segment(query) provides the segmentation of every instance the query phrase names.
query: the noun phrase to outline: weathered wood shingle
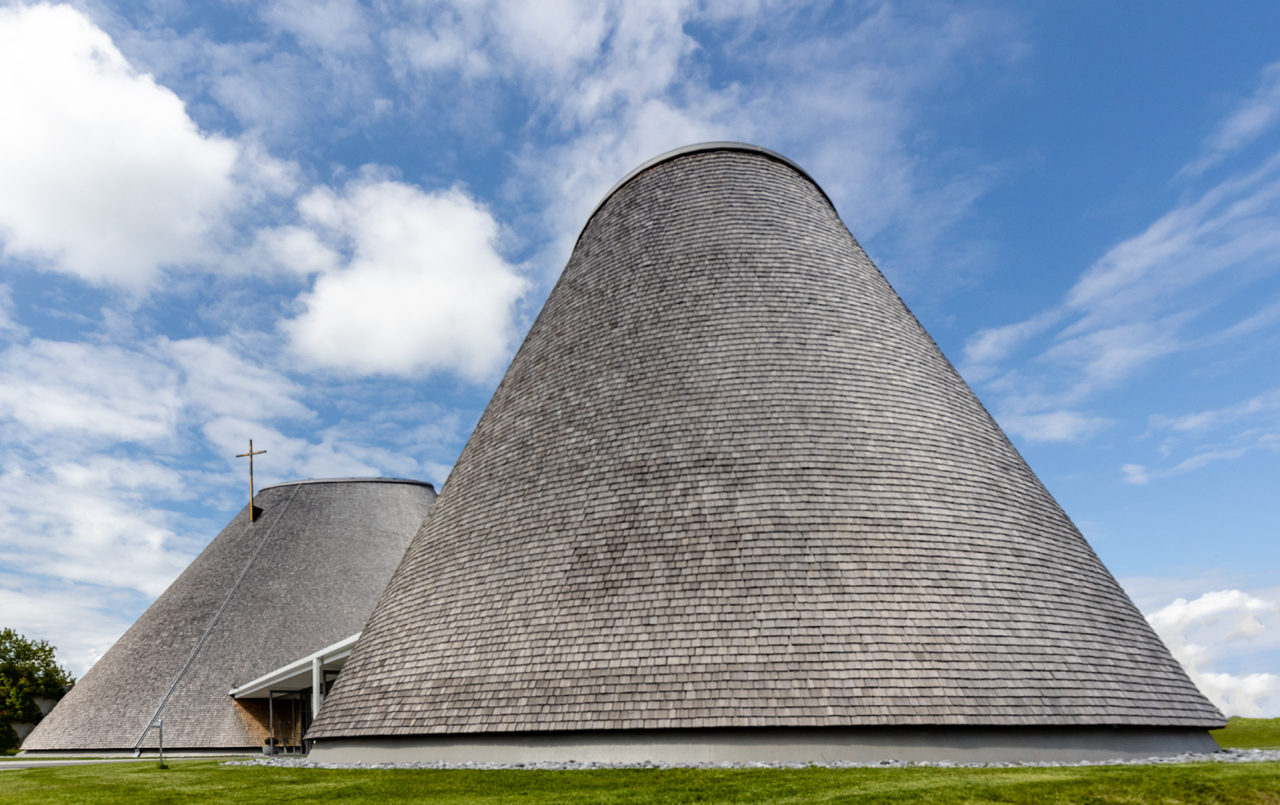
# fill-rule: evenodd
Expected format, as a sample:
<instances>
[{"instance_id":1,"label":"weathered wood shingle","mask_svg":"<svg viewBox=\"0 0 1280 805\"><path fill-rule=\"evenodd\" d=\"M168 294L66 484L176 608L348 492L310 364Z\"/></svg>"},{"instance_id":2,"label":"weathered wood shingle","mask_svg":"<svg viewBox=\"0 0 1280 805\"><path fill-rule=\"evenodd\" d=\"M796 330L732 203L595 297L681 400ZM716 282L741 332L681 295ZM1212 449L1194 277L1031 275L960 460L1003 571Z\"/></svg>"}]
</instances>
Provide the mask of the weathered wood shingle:
<instances>
[{"instance_id":1,"label":"weathered wood shingle","mask_svg":"<svg viewBox=\"0 0 1280 805\"><path fill-rule=\"evenodd\" d=\"M24 751L133 749L163 700L164 740L169 748L256 748L267 735L261 702L236 703L227 691L360 631L436 495L430 486L416 482L375 482L371 479L279 485L262 490L255 500L263 512L251 526L246 506L41 722L23 744ZM151 731L142 746L155 747L158 735Z\"/></svg>"},{"instance_id":2,"label":"weathered wood shingle","mask_svg":"<svg viewBox=\"0 0 1280 805\"><path fill-rule=\"evenodd\" d=\"M952 366L851 236L820 189L790 165L760 153L720 148L684 154L652 166L618 188L594 215L367 627L309 737L594 729L937 724L1218 726L1223 717L1198 691Z\"/></svg>"}]
</instances>

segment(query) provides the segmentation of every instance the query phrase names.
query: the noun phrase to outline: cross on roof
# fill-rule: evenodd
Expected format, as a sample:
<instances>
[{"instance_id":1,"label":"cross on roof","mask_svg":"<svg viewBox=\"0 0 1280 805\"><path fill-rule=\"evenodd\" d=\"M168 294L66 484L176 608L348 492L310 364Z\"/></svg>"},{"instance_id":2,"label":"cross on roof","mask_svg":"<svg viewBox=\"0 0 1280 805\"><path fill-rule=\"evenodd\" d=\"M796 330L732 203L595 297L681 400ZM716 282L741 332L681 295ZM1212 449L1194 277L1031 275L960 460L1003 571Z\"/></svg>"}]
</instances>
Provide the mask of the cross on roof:
<instances>
[{"instance_id":1,"label":"cross on roof","mask_svg":"<svg viewBox=\"0 0 1280 805\"><path fill-rule=\"evenodd\" d=\"M268 451L254 451L252 438L249 441L249 451L244 454L237 454L236 458L243 457L249 458L250 504L249 510L251 523L255 521L256 517L256 510L253 503L254 495L253 464L253 456L266 453Z\"/></svg>"}]
</instances>

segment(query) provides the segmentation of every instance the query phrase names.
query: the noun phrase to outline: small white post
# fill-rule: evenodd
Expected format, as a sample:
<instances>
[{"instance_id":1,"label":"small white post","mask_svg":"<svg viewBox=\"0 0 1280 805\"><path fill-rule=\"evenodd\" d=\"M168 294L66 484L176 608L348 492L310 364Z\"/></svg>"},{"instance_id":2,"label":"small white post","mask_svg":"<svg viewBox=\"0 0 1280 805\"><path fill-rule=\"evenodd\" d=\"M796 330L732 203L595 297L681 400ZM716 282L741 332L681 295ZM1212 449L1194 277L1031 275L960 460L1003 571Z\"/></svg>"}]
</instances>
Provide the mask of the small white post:
<instances>
[{"instance_id":1,"label":"small white post","mask_svg":"<svg viewBox=\"0 0 1280 805\"><path fill-rule=\"evenodd\" d=\"M313 682L312 689L312 719L317 717L324 700L323 691L324 674L322 669L323 661L323 657L314 657L312 660L312 678Z\"/></svg>"}]
</instances>

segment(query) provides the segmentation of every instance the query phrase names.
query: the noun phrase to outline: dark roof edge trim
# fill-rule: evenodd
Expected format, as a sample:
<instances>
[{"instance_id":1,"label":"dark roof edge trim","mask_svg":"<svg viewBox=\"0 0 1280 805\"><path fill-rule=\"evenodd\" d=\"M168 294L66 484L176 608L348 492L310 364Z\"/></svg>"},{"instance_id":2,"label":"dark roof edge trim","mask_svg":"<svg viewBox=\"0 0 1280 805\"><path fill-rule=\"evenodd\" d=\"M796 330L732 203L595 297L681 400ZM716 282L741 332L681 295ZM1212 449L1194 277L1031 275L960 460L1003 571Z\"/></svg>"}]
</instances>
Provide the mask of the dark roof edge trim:
<instances>
[{"instance_id":1,"label":"dark roof edge trim","mask_svg":"<svg viewBox=\"0 0 1280 805\"><path fill-rule=\"evenodd\" d=\"M794 170L814 185L833 208L834 204L819 183L806 171L791 159L763 147L746 143L727 141L711 141L683 146L659 155L645 162L628 173L607 192L593 209L578 236L578 241L596 214L610 198L624 186L642 173L657 165L689 154L719 151L735 151L758 154L782 163Z\"/></svg>"},{"instance_id":2,"label":"dark roof edge trim","mask_svg":"<svg viewBox=\"0 0 1280 805\"><path fill-rule=\"evenodd\" d=\"M349 477L347 478L317 479L307 479L284 482L262 487L258 490L260 492L275 488L304 485L319 484L357 483L380 483L405 484L425 486L435 491L434 485L428 482L411 479L376 477Z\"/></svg>"}]
</instances>

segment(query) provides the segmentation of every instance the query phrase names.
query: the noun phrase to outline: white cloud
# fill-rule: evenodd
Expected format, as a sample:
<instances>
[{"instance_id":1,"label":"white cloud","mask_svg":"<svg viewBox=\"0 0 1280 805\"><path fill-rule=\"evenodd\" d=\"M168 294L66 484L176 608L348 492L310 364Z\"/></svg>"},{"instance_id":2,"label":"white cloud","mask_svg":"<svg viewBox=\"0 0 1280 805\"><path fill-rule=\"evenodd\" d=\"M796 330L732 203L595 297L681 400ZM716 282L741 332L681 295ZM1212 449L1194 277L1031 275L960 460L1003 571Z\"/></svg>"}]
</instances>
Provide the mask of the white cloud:
<instances>
[{"instance_id":1,"label":"white cloud","mask_svg":"<svg viewBox=\"0 0 1280 805\"><path fill-rule=\"evenodd\" d=\"M94 585L58 581L45 585L36 583L29 577L0 573L0 612L4 612L6 625L31 639L48 639L55 645L57 661L69 670L78 679L104 654L133 621L145 598L116 588L106 588Z\"/></svg>"},{"instance_id":2,"label":"white cloud","mask_svg":"<svg viewBox=\"0 0 1280 805\"><path fill-rule=\"evenodd\" d=\"M625 97L647 99L670 84L679 57L694 46L680 27L695 5L687 1L639 3L554 0L533 6L512 0L461 2L428 2L401 9L404 20L391 34L392 59L407 70L456 72L471 80L496 76L514 79L552 103L556 112L579 122L598 117L602 110Z\"/></svg>"},{"instance_id":3,"label":"white cloud","mask_svg":"<svg viewBox=\"0 0 1280 805\"><path fill-rule=\"evenodd\" d=\"M512 310L528 284L498 251L500 227L488 210L459 188L428 193L403 183L367 177L350 183L341 195L322 187L303 198L299 205L304 220L320 237L352 256L345 266L320 272L313 289L301 298L302 313L283 325L295 351L313 366L360 374L418 375L448 369L474 381L490 377L507 358L514 334ZM309 260L311 265L323 265L328 256ZM309 242L302 248L326 255Z\"/></svg>"},{"instance_id":4,"label":"white cloud","mask_svg":"<svg viewBox=\"0 0 1280 805\"><path fill-rule=\"evenodd\" d=\"M97 283L156 288L168 268L206 262L230 272L221 236L264 194L292 195L301 175L252 145L251 136L317 153L328 146L298 135L320 120L338 143L358 140L389 107L386 70L400 82L393 108L444 152L453 146L430 135L450 126L472 146L478 134L516 168L493 198L507 221L525 222L537 264L557 270L586 213L624 172L659 152L700 139L743 139L777 147L813 169L864 238L912 219L906 240L928 241L962 214L983 183L968 174L931 182L912 145L919 130L912 103L952 75L957 55L987 47L973 15L945 12L906 19L884 4L854 12L855 25L819 30L811 20L772 36L801 17L793 7L767 3L487 2L365 4L344 0L312 4L283 0L254 7L269 30L248 33L255 41L213 41L158 9L141 31L111 29L132 64L157 74L159 83L130 65L103 32L68 7L4 11L6 25L56 24L41 52L0 63L66 68L39 76L49 97L23 100L49 120L66 105L71 117L45 147L56 154L73 223L40 240L0 220L10 253ZM82 615L102 635L114 628L88 611L110 611L121 589L145 597L221 526L187 519L182 503L192 497L239 506L244 468L232 458L249 435L270 451L257 466L262 480L385 472L442 481L460 424L438 431L349 411L354 394L333 395L313 375L309 390L249 358L235 338L164 340L143 335L130 349L110 345L101 332L91 344L29 341L0 356L0 427L14 493L0 501L0 553L18 558L44 551L43 570L76 581L74 591L28 576L20 610L35 624L41 610ZM281 299L266 284L315 281L282 329L305 366L413 377L436 370L489 378L509 354L516 301L528 285L499 249L500 220L466 190L433 191L367 175L342 187L306 193L294 225L240 233L255 244L245 263L288 268L255 285L246 320ZM206 306L186 330L182 309L163 323L170 333L212 327ZM749 80L731 85L712 77L721 58ZM244 286L221 282L225 302L228 306L249 298ZM238 122L254 133L233 141L209 133ZM453 412L425 411L414 421L459 420ZM101 571L88 563L101 549L117 552ZM87 103L96 126L86 135L83 120ZM699 42L708 25L724 27Z\"/></svg>"},{"instance_id":5,"label":"white cloud","mask_svg":"<svg viewBox=\"0 0 1280 805\"><path fill-rule=\"evenodd\" d=\"M1017 417L1057 417L1060 409L1081 405L1091 395L1129 382L1160 360L1192 350L1218 348L1271 327L1280 317L1280 303L1275 302L1266 283L1277 273L1274 255L1280 253L1280 154L1272 154L1251 170L1225 178L1197 196L1188 196L1143 231L1115 245L1084 271L1061 302L1017 324L983 330L971 337L966 347L965 376L999 394L993 405L1002 423L1012 423L1011 430L1028 429ZM1270 446L1279 435L1273 428L1267 434L1241 434L1225 444L1199 446L1193 455L1171 470L1143 470L1147 479L1187 471L1215 460L1242 455L1253 449ZM1151 426L1193 435L1218 422L1255 416L1271 406L1270 398L1260 397L1234 408L1187 416L1177 421L1153 417ZM1228 120L1221 143L1243 143L1248 125ZM1021 346L1031 355L1016 369L1001 368ZM1264 89L1280 81L1280 64L1265 70ZM1263 301L1242 314L1239 300L1252 293ZM1280 97L1267 88L1257 99L1271 98L1280 104ZM1259 106L1248 119L1261 121Z\"/></svg>"},{"instance_id":6,"label":"white cloud","mask_svg":"<svg viewBox=\"0 0 1280 805\"><path fill-rule=\"evenodd\" d=\"M574 242L591 212L610 188L629 171L652 157L686 144L715 140L751 140L742 126L719 118L724 105L708 98L697 108L682 108L664 99L655 98L589 126L575 138L562 145L542 151L529 151L518 158L516 166L526 180L531 180L539 186L536 192L548 199L548 209L544 216L547 230L556 236L544 257L548 272L554 276L562 269Z\"/></svg>"},{"instance_id":7,"label":"white cloud","mask_svg":"<svg viewBox=\"0 0 1280 805\"><path fill-rule=\"evenodd\" d=\"M1163 415L1152 415L1151 420L1152 427L1169 429L1182 432L1203 432L1234 422L1261 414L1280 412L1280 389L1274 389L1236 404L1217 409L1207 410L1175 417Z\"/></svg>"},{"instance_id":8,"label":"white cloud","mask_svg":"<svg viewBox=\"0 0 1280 805\"><path fill-rule=\"evenodd\" d=\"M148 356L116 347L98 347L83 343L55 342L36 339L28 344L14 346L0 356L0 421L12 439L15 424L33 440L67 435L116 442L148 442L172 436L180 403L175 386L176 378L171 367L160 365Z\"/></svg>"},{"instance_id":9,"label":"white cloud","mask_svg":"<svg viewBox=\"0 0 1280 805\"><path fill-rule=\"evenodd\" d=\"M739 99L766 143L795 158L811 172L837 204L842 217L863 244L874 239L878 252L890 254L882 263L899 282L919 283L926 294L950 284L973 256L956 250L957 238L946 238L1001 171L998 166L977 164L939 172L920 157L919 143L934 136L922 97L941 90L975 62L1006 64L1016 61L1021 37L1010 17L981 9L939 5L914 14L895 4L866 5L854 26L783 38L770 31L771 24L819 16L785 7L772 17L747 18L744 42L765 41L768 46L735 53L768 65L773 78L764 89ZM966 249L980 249L976 238L968 236Z\"/></svg>"},{"instance_id":10,"label":"white cloud","mask_svg":"<svg viewBox=\"0 0 1280 805\"><path fill-rule=\"evenodd\" d=\"M1251 433L1247 432L1238 436L1225 445L1200 446L1192 455L1166 471L1165 475L1174 475L1200 468L1216 461L1236 459L1258 449L1280 450L1280 433Z\"/></svg>"},{"instance_id":11,"label":"white cloud","mask_svg":"<svg viewBox=\"0 0 1280 805\"><path fill-rule=\"evenodd\" d=\"M1183 347L1178 335L1178 328L1185 320L1185 316L1172 316L1153 322L1136 322L1098 329L1086 329L1078 335L1069 336L1070 328L1059 336L1058 341L1043 352L1039 359L1074 371L1076 382L1066 399L1076 400L1097 389L1111 386L1128 378L1139 369L1157 358L1176 352Z\"/></svg>"},{"instance_id":12,"label":"white cloud","mask_svg":"<svg viewBox=\"0 0 1280 805\"><path fill-rule=\"evenodd\" d=\"M1202 442L1189 447L1190 455L1168 468L1152 475L1166 477L1192 471L1218 461L1237 459L1259 450L1280 451L1280 389L1273 389L1235 404L1178 416L1155 414L1149 418L1151 430L1172 432L1161 452L1167 458L1179 442L1187 438L1203 439L1209 434L1229 427L1237 431L1210 442Z\"/></svg>"},{"instance_id":13,"label":"white cloud","mask_svg":"<svg viewBox=\"0 0 1280 805\"><path fill-rule=\"evenodd\" d=\"M939 286L938 253L944 232L961 220L991 180L989 170L959 171L940 180L929 176L911 150L920 122L912 100L950 79L963 54L1006 52L1013 35L1004 19L991 14L949 10L910 16L883 5L849 11L836 26L823 27L815 10L769 3L620 2L586 3L571 0L534 6L513 2L457 2L418 3L406 8L389 36L390 58L406 90L427 97L459 82L468 89L440 114L474 122L458 109L475 107L474 97L505 97L508 92L532 107L508 192L538 202L541 227L536 262L547 277L558 273L588 213L614 181L643 161L678 146L719 138L761 143L795 158L817 177L861 239L891 231L900 251L912 253L894 265L931 265L930 288ZM711 62L722 61L753 76L749 82L721 84L711 81Z\"/></svg>"},{"instance_id":14,"label":"white cloud","mask_svg":"<svg viewBox=\"0 0 1280 805\"><path fill-rule=\"evenodd\" d=\"M1252 641L1267 631L1262 619L1280 611L1280 605L1237 590L1226 590L1206 593L1191 601L1179 598L1146 618L1203 693L1227 714L1251 717L1280 717L1280 675L1259 672L1233 675L1208 670L1220 645L1235 640Z\"/></svg>"},{"instance_id":15,"label":"white cloud","mask_svg":"<svg viewBox=\"0 0 1280 805\"><path fill-rule=\"evenodd\" d=\"M250 364L224 346L202 339L171 341L160 337L140 349L35 339L0 353L0 429L9 441L34 446L58 440L82 446L116 443L151 444L177 438L180 422L192 417L213 416L229 411L251 418L308 418L311 412L295 400L302 388L277 374Z\"/></svg>"},{"instance_id":16,"label":"white cloud","mask_svg":"<svg viewBox=\"0 0 1280 805\"><path fill-rule=\"evenodd\" d=\"M28 332L18 321L15 316L15 307L12 296L12 289L6 284L0 283L0 336L9 335L23 336Z\"/></svg>"},{"instance_id":17,"label":"white cloud","mask_svg":"<svg viewBox=\"0 0 1280 805\"><path fill-rule=\"evenodd\" d=\"M291 33L304 45L328 51L339 52L361 51L370 47L368 28L364 10L358 0L322 0L318 2L305 2L301 0L276 0L263 5L260 12L264 19L275 26Z\"/></svg>"},{"instance_id":18,"label":"white cloud","mask_svg":"<svg viewBox=\"0 0 1280 805\"><path fill-rule=\"evenodd\" d=\"M1273 63L1262 70L1259 84L1252 96L1238 106L1234 112L1221 122L1203 144L1204 155L1182 169L1181 175L1196 176L1220 162L1229 154L1249 144L1280 119L1280 63Z\"/></svg>"},{"instance_id":19,"label":"white cloud","mask_svg":"<svg viewBox=\"0 0 1280 805\"><path fill-rule=\"evenodd\" d=\"M1146 231L1113 247L1083 274L1067 296L1067 305L1084 317L1068 329L1069 333L1129 320L1136 316L1157 314L1185 301L1181 294L1228 270L1246 268L1251 260L1275 254L1280 244L1280 153L1267 159L1255 170L1223 181L1189 203L1181 204L1154 222Z\"/></svg>"},{"instance_id":20,"label":"white cloud","mask_svg":"<svg viewBox=\"0 0 1280 805\"><path fill-rule=\"evenodd\" d=\"M71 6L34 5L0 9L0 145L0 232L6 253L97 283L141 289L152 283L163 266L209 259L209 245L238 196L235 178L241 149L229 139L202 134L185 112L182 100L147 76L134 71L107 35Z\"/></svg>"},{"instance_id":21,"label":"white cloud","mask_svg":"<svg viewBox=\"0 0 1280 805\"><path fill-rule=\"evenodd\" d=\"M1031 338L1042 333L1060 320L1062 313L1060 309L1049 309L1024 322L995 328L983 329L969 338L965 344L964 353L967 363L976 365L998 362L1005 359L1017 348Z\"/></svg>"},{"instance_id":22,"label":"white cloud","mask_svg":"<svg viewBox=\"0 0 1280 805\"><path fill-rule=\"evenodd\" d=\"M455 70L466 80L489 76L495 68L487 55L477 44L483 36L480 17L464 18L454 13L444 12L434 17L428 24L391 30L388 34L391 61L401 72Z\"/></svg>"},{"instance_id":23,"label":"white cloud","mask_svg":"<svg viewBox=\"0 0 1280 805\"><path fill-rule=\"evenodd\" d=\"M1085 438L1110 424L1111 420L1100 417L1091 417L1076 411L1060 410L1051 412L1032 414L1012 414L1000 417L1000 423L1005 431L1017 435L1034 442L1067 442Z\"/></svg>"},{"instance_id":24,"label":"white cloud","mask_svg":"<svg viewBox=\"0 0 1280 805\"><path fill-rule=\"evenodd\" d=\"M336 270L341 267L342 255L324 243L314 230L299 226L283 226L273 229L260 230L256 237L255 249L259 254L259 258L253 262L303 275L308 275Z\"/></svg>"},{"instance_id":25,"label":"white cloud","mask_svg":"<svg viewBox=\"0 0 1280 805\"><path fill-rule=\"evenodd\" d=\"M74 671L81 674L224 525L222 510L244 505L244 464L235 459L251 436L269 453L258 461L259 484L296 478L387 474L441 481L449 468L429 459L450 453L461 440L457 414L431 407L405 412L382 408L360 427L343 421L324 427L315 413L300 401L308 390L239 353L235 342L199 338L174 340L152 337L131 349L108 344L54 342L38 339L11 345L0 353L0 523L0 608L8 625L30 635L52 639ZM213 509L213 521L191 512Z\"/></svg>"},{"instance_id":26,"label":"white cloud","mask_svg":"<svg viewBox=\"0 0 1280 805\"><path fill-rule=\"evenodd\" d=\"M0 527L6 535L0 541L0 565L13 569L21 568L24 573L78 582L136 590L148 596L158 595L194 557L189 540L180 539L174 528L178 518L172 513L148 504L157 497L180 497L183 493L181 474L155 461L97 455L45 465L10 457L0 478Z\"/></svg>"},{"instance_id":27,"label":"white cloud","mask_svg":"<svg viewBox=\"0 0 1280 805\"><path fill-rule=\"evenodd\" d=\"M160 337L134 351L114 346L32 340L0 352L0 434L7 449L0 465L0 565L37 575L158 594L192 557L193 537L182 532L191 525L163 503L192 498L200 471L173 468L171 456L202 447L192 441L195 423L232 412L258 420L306 420L314 415L294 399L302 391L286 379L244 361L226 347L200 338L174 342ZM252 420L244 430L252 435Z\"/></svg>"},{"instance_id":28,"label":"white cloud","mask_svg":"<svg viewBox=\"0 0 1280 805\"><path fill-rule=\"evenodd\" d=\"M151 350L159 360L169 362L181 372L180 396L186 409L197 419L225 415L230 412L251 420L271 420L312 421L315 415L298 400L306 389L273 369L258 365L236 351L231 343L218 343L202 338L172 341L160 337Z\"/></svg>"},{"instance_id":29,"label":"white cloud","mask_svg":"<svg viewBox=\"0 0 1280 805\"><path fill-rule=\"evenodd\" d=\"M561 268L573 238L604 191L629 170L654 155L687 143L746 134L742 126L731 127L719 120L727 110L722 93L713 92L683 67L698 45L683 29L697 5L681 0L646 3L610 2L594 3L566 0L535 5L501 2L433 2L398 26L391 36L391 61L400 67L406 85L422 84L422 75L458 75L466 82L492 89L495 84L509 87L532 104L529 122L549 140L535 146L531 137L516 158L517 176L512 179L543 205L544 236L550 234L544 268L552 274Z\"/></svg>"},{"instance_id":30,"label":"white cloud","mask_svg":"<svg viewBox=\"0 0 1280 805\"><path fill-rule=\"evenodd\" d=\"M1136 485L1144 485L1148 484L1150 480L1150 476L1146 469L1143 465L1135 464L1123 464L1121 469L1125 476L1124 480L1128 483Z\"/></svg>"}]
</instances>

